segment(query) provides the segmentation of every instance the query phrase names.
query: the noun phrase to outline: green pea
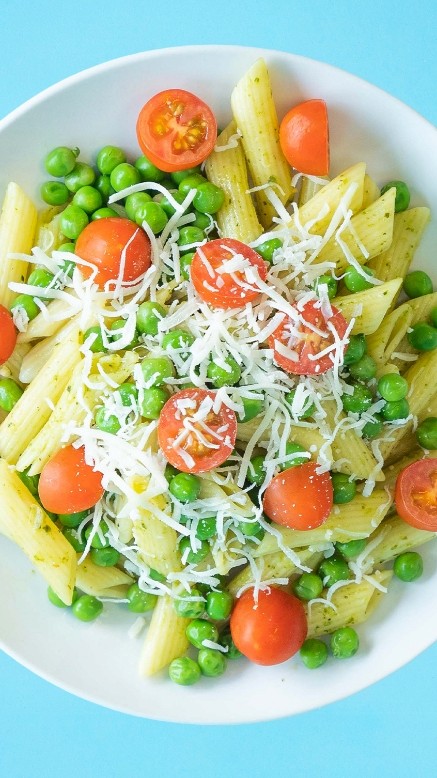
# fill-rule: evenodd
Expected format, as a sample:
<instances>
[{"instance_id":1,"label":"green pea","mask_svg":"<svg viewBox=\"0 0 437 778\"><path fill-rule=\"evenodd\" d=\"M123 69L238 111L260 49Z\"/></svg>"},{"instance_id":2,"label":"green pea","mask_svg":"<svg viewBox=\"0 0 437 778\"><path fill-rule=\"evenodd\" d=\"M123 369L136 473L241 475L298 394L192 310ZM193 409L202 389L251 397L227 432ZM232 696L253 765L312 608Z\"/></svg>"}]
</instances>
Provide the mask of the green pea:
<instances>
[{"instance_id":1,"label":"green pea","mask_svg":"<svg viewBox=\"0 0 437 778\"><path fill-rule=\"evenodd\" d=\"M371 356L366 354L357 362L351 364L349 368L350 375L356 380L369 381L375 377L377 370L377 366L375 360Z\"/></svg>"},{"instance_id":2,"label":"green pea","mask_svg":"<svg viewBox=\"0 0 437 778\"><path fill-rule=\"evenodd\" d=\"M363 552L366 546L366 538L362 539L357 539L346 542L337 542L336 547L337 551L342 554L342 556L348 559L354 558Z\"/></svg>"},{"instance_id":3,"label":"green pea","mask_svg":"<svg viewBox=\"0 0 437 778\"><path fill-rule=\"evenodd\" d=\"M68 260L64 259L60 264L60 268L64 273L70 277L72 277L74 269L76 265L73 260ZM57 250L57 251L61 252L72 253L74 254L75 250L75 243L71 242L61 244Z\"/></svg>"},{"instance_id":4,"label":"green pea","mask_svg":"<svg viewBox=\"0 0 437 778\"><path fill-rule=\"evenodd\" d=\"M105 521L101 521L100 524L99 529L93 536L91 543L91 547L97 549L101 549L105 548L109 546L109 540L107 536L108 531L108 527ZM84 532L87 541L94 529L93 525L89 525Z\"/></svg>"},{"instance_id":5,"label":"green pea","mask_svg":"<svg viewBox=\"0 0 437 778\"><path fill-rule=\"evenodd\" d=\"M123 331L126 324L126 320L122 319L117 319L111 323L110 329L111 331L111 341L115 343L123 337ZM129 343L122 347L127 350L132 349L139 345L139 333L135 329L133 337Z\"/></svg>"},{"instance_id":6,"label":"green pea","mask_svg":"<svg viewBox=\"0 0 437 778\"><path fill-rule=\"evenodd\" d=\"M139 208L152 201L151 197L148 193L143 191L139 191L131 194L126 197L125 203L125 207L126 213L129 219L136 222L136 216Z\"/></svg>"},{"instance_id":7,"label":"green pea","mask_svg":"<svg viewBox=\"0 0 437 778\"><path fill-rule=\"evenodd\" d=\"M54 605L59 608L65 608L69 606L56 594L56 592L49 586L47 589L47 595L50 602Z\"/></svg>"},{"instance_id":8,"label":"green pea","mask_svg":"<svg viewBox=\"0 0 437 778\"><path fill-rule=\"evenodd\" d=\"M76 205L70 203L61 214L60 221L60 227L63 234L68 238L75 240L79 237L80 234L87 225L89 221L87 213L83 209Z\"/></svg>"},{"instance_id":9,"label":"green pea","mask_svg":"<svg viewBox=\"0 0 437 778\"><path fill-rule=\"evenodd\" d=\"M226 669L226 661L225 657L221 651L209 648L204 648L199 651L198 658L198 663L203 675L209 677L217 677L222 675Z\"/></svg>"},{"instance_id":10,"label":"green pea","mask_svg":"<svg viewBox=\"0 0 437 778\"><path fill-rule=\"evenodd\" d=\"M161 573L158 571L152 568L150 568L149 573L149 577L153 580L158 582L163 583L166 581L166 576Z\"/></svg>"},{"instance_id":11,"label":"green pea","mask_svg":"<svg viewBox=\"0 0 437 778\"><path fill-rule=\"evenodd\" d=\"M180 470L179 472L175 467L168 463L165 467L164 475L168 482L169 481L176 475L179 474Z\"/></svg>"},{"instance_id":12,"label":"green pea","mask_svg":"<svg viewBox=\"0 0 437 778\"><path fill-rule=\"evenodd\" d=\"M47 181L42 184L40 188L40 194L43 201L48 204L54 206L59 206L65 204L68 200L70 196L70 193L67 187L64 183L56 181Z\"/></svg>"},{"instance_id":13,"label":"green pea","mask_svg":"<svg viewBox=\"0 0 437 778\"><path fill-rule=\"evenodd\" d=\"M437 328L437 307L434 307L431 312L430 315L430 320L432 325L436 328Z\"/></svg>"},{"instance_id":14,"label":"green pea","mask_svg":"<svg viewBox=\"0 0 437 778\"><path fill-rule=\"evenodd\" d=\"M366 352L367 346L364 334L360 334L355 335L351 335L349 339L349 344L346 350L344 357L344 365L350 365L359 361L363 357Z\"/></svg>"},{"instance_id":15,"label":"green pea","mask_svg":"<svg viewBox=\"0 0 437 778\"><path fill-rule=\"evenodd\" d=\"M385 194L388 190L394 187L396 189L395 204L395 212L401 212L407 209L410 202L410 193L407 185L405 182L398 180L393 180L384 185L381 190L381 195Z\"/></svg>"},{"instance_id":16,"label":"green pea","mask_svg":"<svg viewBox=\"0 0 437 778\"><path fill-rule=\"evenodd\" d=\"M172 496L180 502L185 503L193 502L199 497L201 485L201 481L196 475L188 473L179 473L170 480L169 487L169 491Z\"/></svg>"},{"instance_id":17,"label":"green pea","mask_svg":"<svg viewBox=\"0 0 437 778\"><path fill-rule=\"evenodd\" d=\"M437 449L437 417L428 417L419 424L416 430L416 437L419 445L428 450L433 450Z\"/></svg>"},{"instance_id":18,"label":"green pea","mask_svg":"<svg viewBox=\"0 0 437 778\"><path fill-rule=\"evenodd\" d=\"M98 170L103 174L110 175L114 168L126 161L126 156L124 152L121 148L111 145L107 145L100 149L97 156L96 163Z\"/></svg>"},{"instance_id":19,"label":"green pea","mask_svg":"<svg viewBox=\"0 0 437 778\"><path fill-rule=\"evenodd\" d=\"M46 170L49 174L57 178L63 177L69 174L73 170L76 165L76 159L79 153L79 149L75 148L73 149L63 146L52 149L47 155L44 162Z\"/></svg>"},{"instance_id":20,"label":"green pea","mask_svg":"<svg viewBox=\"0 0 437 778\"><path fill-rule=\"evenodd\" d=\"M355 497L356 491L356 484L354 481L350 481L348 476L342 473L333 473L331 477L333 489L333 500L334 504L344 504L350 502Z\"/></svg>"},{"instance_id":21,"label":"green pea","mask_svg":"<svg viewBox=\"0 0 437 778\"><path fill-rule=\"evenodd\" d=\"M95 182L96 175L92 167L85 163L78 162L70 173L65 176L64 181L70 192L76 193L81 187L91 185ZM65 235L66 233L62 230Z\"/></svg>"},{"instance_id":22,"label":"green pea","mask_svg":"<svg viewBox=\"0 0 437 778\"><path fill-rule=\"evenodd\" d=\"M123 162L116 165L112 170L110 174L110 182L115 191L117 192L141 182L141 176L136 167L127 162Z\"/></svg>"},{"instance_id":23,"label":"green pea","mask_svg":"<svg viewBox=\"0 0 437 778\"><path fill-rule=\"evenodd\" d=\"M224 647L228 649L226 653L226 658L232 660L238 659L243 656L241 652L237 648L232 638L229 627L226 627L220 636L219 643Z\"/></svg>"},{"instance_id":24,"label":"green pea","mask_svg":"<svg viewBox=\"0 0 437 778\"><path fill-rule=\"evenodd\" d=\"M195 551L191 548L190 538L185 537L180 541L179 548L181 555L185 560L185 564L192 565L197 564L207 557L210 551L210 544L206 541L201 541L200 547ZM187 554L187 549L189 549Z\"/></svg>"},{"instance_id":25,"label":"green pea","mask_svg":"<svg viewBox=\"0 0 437 778\"><path fill-rule=\"evenodd\" d=\"M43 288L48 287L52 282L54 278L54 275L43 267L39 267L32 271L27 279L27 283L32 286L37 286Z\"/></svg>"},{"instance_id":26,"label":"green pea","mask_svg":"<svg viewBox=\"0 0 437 778\"><path fill-rule=\"evenodd\" d=\"M310 638L304 642L300 650L300 656L305 666L309 669L316 669L322 666L327 661L328 655L328 649L326 644L322 640L315 638Z\"/></svg>"},{"instance_id":27,"label":"green pea","mask_svg":"<svg viewBox=\"0 0 437 778\"><path fill-rule=\"evenodd\" d=\"M178 186L183 179L194 174L201 174L201 169L199 165L195 167L186 169L186 170L172 172L170 175L171 180Z\"/></svg>"},{"instance_id":28,"label":"green pea","mask_svg":"<svg viewBox=\"0 0 437 778\"><path fill-rule=\"evenodd\" d=\"M61 252L74 253L75 251L75 243L73 242L67 242L62 244L58 247L57 251Z\"/></svg>"},{"instance_id":29,"label":"green pea","mask_svg":"<svg viewBox=\"0 0 437 778\"><path fill-rule=\"evenodd\" d=\"M385 420L389 422L407 418L410 412L408 400L403 399L398 401L386 402L386 403L381 410L381 414Z\"/></svg>"},{"instance_id":30,"label":"green pea","mask_svg":"<svg viewBox=\"0 0 437 778\"><path fill-rule=\"evenodd\" d=\"M179 237L177 242L180 248L181 252L187 251L191 252L192 246L196 244L203 243L205 239L205 236L203 231L197 227L189 226L183 226L179 231Z\"/></svg>"},{"instance_id":31,"label":"green pea","mask_svg":"<svg viewBox=\"0 0 437 778\"><path fill-rule=\"evenodd\" d=\"M416 349L420 351L430 351L437 348L437 329L424 322L419 322L412 327L410 332L407 333L407 338L410 344Z\"/></svg>"},{"instance_id":32,"label":"green pea","mask_svg":"<svg viewBox=\"0 0 437 778\"><path fill-rule=\"evenodd\" d=\"M168 196L160 194L156 200L169 218L175 214L175 208ZM182 193L177 190L172 190L170 193L171 197L181 206L184 201L185 197Z\"/></svg>"},{"instance_id":33,"label":"green pea","mask_svg":"<svg viewBox=\"0 0 437 778\"><path fill-rule=\"evenodd\" d=\"M364 438L371 439L379 435L382 431L383 427L383 423L382 416L376 412L373 416L374 421L369 421L364 425L362 429L362 433Z\"/></svg>"},{"instance_id":34,"label":"green pea","mask_svg":"<svg viewBox=\"0 0 437 778\"><path fill-rule=\"evenodd\" d=\"M90 511L83 511L69 514L59 514L58 518L61 524L66 527L72 528L76 528L90 515Z\"/></svg>"},{"instance_id":35,"label":"green pea","mask_svg":"<svg viewBox=\"0 0 437 778\"><path fill-rule=\"evenodd\" d=\"M280 467L281 472L282 471L298 465L304 464L309 461L309 457L306 455L302 456L293 456L293 459L283 463ZM307 449L299 444L289 441L286 444L286 455L308 454Z\"/></svg>"},{"instance_id":36,"label":"green pea","mask_svg":"<svg viewBox=\"0 0 437 778\"><path fill-rule=\"evenodd\" d=\"M12 410L24 392L21 388L13 379L5 377L0 377L0 409L8 413Z\"/></svg>"},{"instance_id":37,"label":"green pea","mask_svg":"<svg viewBox=\"0 0 437 778\"><path fill-rule=\"evenodd\" d=\"M103 604L96 597L89 595L82 595L76 600L72 606L72 611L75 617L84 622L89 622L95 620L101 613L103 609Z\"/></svg>"},{"instance_id":38,"label":"green pea","mask_svg":"<svg viewBox=\"0 0 437 778\"><path fill-rule=\"evenodd\" d=\"M190 222L190 226L196 227L204 231L208 230L211 226L212 222L212 218L209 214L205 214L198 211L195 208L193 211L195 217L194 221Z\"/></svg>"},{"instance_id":39,"label":"green pea","mask_svg":"<svg viewBox=\"0 0 437 778\"><path fill-rule=\"evenodd\" d=\"M257 521L248 521L240 520L237 524L238 528L245 536L250 538L254 537L261 540L265 533L263 526Z\"/></svg>"},{"instance_id":40,"label":"green pea","mask_svg":"<svg viewBox=\"0 0 437 778\"><path fill-rule=\"evenodd\" d=\"M96 221L100 219L118 217L119 215L114 209L107 207L103 207L98 209L91 214L91 221Z\"/></svg>"},{"instance_id":41,"label":"green pea","mask_svg":"<svg viewBox=\"0 0 437 778\"><path fill-rule=\"evenodd\" d=\"M183 350L181 356L186 357L188 356L187 351L194 342L195 338L192 334L181 329L175 329L165 334L162 340L162 348L165 350Z\"/></svg>"},{"instance_id":42,"label":"green pea","mask_svg":"<svg viewBox=\"0 0 437 778\"><path fill-rule=\"evenodd\" d=\"M11 311L20 310L27 316L28 321L32 320L40 313L40 309L31 295L21 294L16 297L11 305Z\"/></svg>"},{"instance_id":43,"label":"green pea","mask_svg":"<svg viewBox=\"0 0 437 778\"><path fill-rule=\"evenodd\" d=\"M354 293L366 290L373 286L371 282L367 281L365 277L353 266L349 266L346 270L344 276L344 283L346 287L350 292ZM364 267L363 269L367 276L374 276L375 274L370 268Z\"/></svg>"},{"instance_id":44,"label":"green pea","mask_svg":"<svg viewBox=\"0 0 437 778\"><path fill-rule=\"evenodd\" d=\"M206 612L211 619L219 621L227 619L231 613L233 602L233 597L228 591L224 590L225 591L212 591L207 594L206 601Z\"/></svg>"},{"instance_id":45,"label":"green pea","mask_svg":"<svg viewBox=\"0 0 437 778\"><path fill-rule=\"evenodd\" d=\"M121 384L116 391L120 398L121 402L124 407L131 407L136 405L138 400L139 393L135 383L131 382L126 382Z\"/></svg>"},{"instance_id":46,"label":"green pea","mask_svg":"<svg viewBox=\"0 0 437 778\"><path fill-rule=\"evenodd\" d=\"M314 284L314 291L318 294L320 286L327 286L328 296L329 299L333 299L337 294L338 284L335 278L331 275L323 274L317 278Z\"/></svg>"},{"instance_id":47,"label":"green pea","mask_svg":"<svg viewBox=\"0 0 437 778\"><path fill-rule=\"evenodd\" d=\"M157 203L152 201L139 206L136 211L135 222L141 227L145 221L153 233L158 235L164 229L168 221L168 218L163 208Z\"/></svg>"},{"instance_id":48,"label":"green pea","mask_svg":"<svg viewBox=\"0 0 437 778\"><path fill-rule=\"evenodd\" d=\"M189 686L198 682L201 676L201 671L199 665L194 660L187 656L174 659L170 664L168 670L170 679L175 683L185 686Z\"/></svg>"},{"instance_id":49,"label":"green pea","mask_svg":"<svg viewBox=\"0 0 437 778\"><path fill-rule=\"evenodd\" d=\"M312 417L316 411L316 406L307 398L305 401L303 408L297 415L297 418L304 419ZM294 398L296 394L296 390L291 390L293 391L287 393L284 398L287 403L291 406L293 405Z\"/></svg>"},{"instance_id":50,"label":"green pea","mask_svg":"<svg viewBox=\"0 0 437 778\"><path fill-rule=\"evenodd\" d=\"M340 659L349 658L357 653L359 646L359 637L355 630L351 627L343 627L336 630L331 634L330 641L330 645L331 651L334 657Z\"/></svg>"},{"instance_id":51,"label":"green pea","mask_svg":"<svg viewBox=\"0 0 437 778\"><path fill-rule=\"evenodd\" d=\"M160 170L144 155L137 158L134 164L136 168L139 172L143 181L152 182L162 182L166 174Z\"/></svg>"},{"instance_id":52,"label":"green pea","mask_svg":"<svg viewBox=\"0 0 437 778\"><path fill-rule=\"evenodd\" d=\"M86 543L82 532L78 532L75 528L70 528L66 527L63 531L65 537L73 548L77 553L82 553L86 547Z\"/></svg>"},{"instance_id":53,"label":"green pea","mask_svg":"<svg viewBox=\"0 0 437 778\"><path fill-rule=\"evenodd\" d=\"M103 342L102 329L97 325L91 327L86 330L83 336L84 342L92 335L95 335L95 338L89 347L90 351L93 353L103 353L108 351Z\"/></svg>"},{"instance_id":54,"label":"green pea","mask_svg":"<svg viewBox=\"0 0 437 778\"><path fill-rule=\"evenodd\" d=\"M143 417L149 420L154 420L159 418L162 409L169 398L169 393L164 388L158 387L153 387L144 390L143 397L140 407L140 412Z\"/></svg>"},{"instance_id":55,"label":"green pea","mask_svg":"<svg viewBox=\"0 0 437 778\"><path fill-rule=\"evenodd\" d=\"M218 629L214 624L204 619L197 618L190 622L186 628L186 636L189 642L198 649L203 649L203 640L208 640L214 642L218 642Z\"/></svg>"},{"instance_id":56,"label":"green pea","mask_svg":"<svg viewBox=\"0 0 437 778\"><path fill-rule=\"evenodd\" d=\"M127 594L128 603L127 606L128 610L134 613L144 613L150 611L155 607L157 600L157 596L145 591L141 590L137 582L129 587Z\"/></svg>"},{"instance_id":57,"label":"green pea","mask_svg":"<svg viewBox=\"0 0 437 778\"><path fill-rule=\"evenodd\" d=\"M201 540L206 540L215 536L217 531L217 526L216 517L213 516L209 517L205 517L200 519L197 526L196 533L196 537Z\"/></svg>"},{"instance_id":58,"label":"green pea","mask_svg":"<svg viewBox=\"0 0 437 778\"><path fill-rule=\"evenodd\" d=\"M101 407L96 411L95 416L95 424L97 428L104 432L115 435L121 428L120 422L116 416L112 414L108 414L106 407Z\"/></svg>"},{"instance_id":59,"label":"green pea","mask_svg":"<svg viewBox=\"0 0 437 778\"><path fill-rule=\"evenodd\" d=\"M189 269L195 255L195 252L189 252L184 254L180 258L180 270L182 278L186 280L190 280Z\"/></svg>"},{"instance_id":60,"label":"green pea","mask_svg":"<svg viewBox=\"0 0 437 778\"><path fill-rule=\"evenodd\" d=\"M207 376L215 388L219 388L225 386L232 386L238 383L241 377L241 369L237 362L229 355L224 361L227 369L219 365L215 362L209 362L207 369Z\"/></svg>"},{"instance_id":61,"label":"green pea","mask_svg":"<svg viewBox=\"0 0 437 778\"><path fill-rule=\"evenodd\" d=\"M255 247L255 251L265 260L270 263L273 261L274 253L282 247L282 241L278 238L272 238L260 244Z\"/></svg>"},{"instance_id":62,"label":"green pea","mask_svg":"<svg viewBox=\"0 0 437 778\"><path fill-rule=\"evenodd\" d=\"M410 551L401 554L395 559L393 567L394 574L401 580L405 582L412 582L418 579L423 573L423 559L419 553Z\"/></svg>"},{"instance_id":63,"label":"green pea","mask_svg":"<svg viewBox=\"0 0 437 778\"><path fill-rule=\"evenodd\" d=\"M141 334L157 336L159 323L165 317L167 312L164 306L156 302L146 301L140 305L137 312L136 327Z\"/></svg>"},{"instance_id":64,"label":"green pea","mask_svg":"<svg viewBox=\"0 0 437 778\"><path fill-rule=\"evenodd\" d=\"M266 475L264 467L265 457L261 455L257 455L250 460L249 468L248 468L246 477L249 482L258 486L262 485L265 479Z\"/></svg>"},{"instance_id":65,"label":"green pea","mask_svg":"<svg viewBox=\"0 0 437 778\"><path fill-rule=\"evenodd\" d=\"M359 383L353 385L353 394L343 394L342 399L343 407L346 412L355 413L361 413L367 410L373 403L373 396L371 391L365 386Z\"/></svg>"},{"instance_id":66,"label":"green pea","mask_svg":"<svg viewBox=\"0 0 437 778\"><path fill-rule=\"evenodd\" d=\"M243 413L239 415L238 421L241 423L245 423L251 420L259 415L263 411L264 407L264 401L259 399L251 398L241 398L243 406Z\"/></svg>"},{"instance_id":67,"label":"green pea","mask_svg":"<svg viewBox=\"0 0 437 778\"><path fill-rule=\"evenodd\" d=\"M106 203L111 195L115 193L115 191L111 184L109 175L104 175L102 174L97 177L94 184L96 188L100 193L104 202Z\"/></svg>"},{"instance_id":68,"label":"green pea","mask_svg":"<svg viewBox=\"0 0 437 778\"><path fill-rule=\"evenodd\" d=\"M148 357L141 361L141 369L144 380L150 389L151 386L161 386L165 383L167 379L173 377L174 371L172 361L167 357Z\"/></svg>"},{"instance_id":69,"label":"green pea","mask_svg":"<svg viewBox=\"0 0 437 778\"><path fill-rule=\"evenodd\" d=\"M333 556L324 560L319 567L318 572L323 581L324 586L329 587L341 580L348 580L350 576L350 570L346 561L341 556Z\"/></svg>"},{"instance_id":70,"label":"green pea","mask_svg":"<svg viewBox=\"0 0 437 778\"><path fill-rule=\"evenodd\" d=\"M204 613L205 609L205 601L199 589L193 588L190 593L186 592L182 593L174 600L174 608L180 617L194 619L201 617ZM191 599L193 598L202 598L200 599Z\"/></svg>"},{"instance_id":71,"label":"green pea","mask_svg":"<svg viewBox=\"0 0 437 778\"><path fill-rule=\"evenodd\" d=\"M401 400L408 396L409 386L407 380L402 376L396 373L389 373L382 376L379 380L377 386L378 392L383 399L391 402Z\"/></svg>"},{"instance_id":72,"label":"green pea","mask_svg":"<svg viewBox=\"0 0 437 778\"><path fill-rule=\"evenodd\" d=\"M323 583L321 578L317 574L304 572L294 583L292 588L295 595L301 600L308 601L320 597L321 593L323 590Z\"/></svg>"},{"instance_id":73,"label":"green pea","mask_svg":"<svg viewBox=\"0 0 437 778\"><path fill-rule=\"evenodd\" d=\"M91 214L101 208L103 204L103 199L101 194L98 189L92 186L82 186L74 195L72 203L83 210L88 214Z\"/></svg>"},{"instance_id":74,"label":"green pea","mask_svg":"<svg viewBox=\"0 0 437 778\"><path fill-rule=\"evenodd\" d=\"M92 548L90 552L90 556L93 563L101 567L112 567L118 563L120 558L119 552L115 549L109 546L104 548Z\"/></svg>"},{"instance_id":75,"label":"green pea","mask_svg":"<svg viewBox=\"0 0 437 778\"><path fill-rule=\"evenodd\" d=\"M207 181L198 185L196 193L193 200L193 205L199 212L207 214L215 214L223 205L225 197L223 190L211 182Z\"/></svg>"},{"instance_id":76,"label":"green pea","mask_svg":"<svg viewBox=\"0 0 437 778\"><path fill-rule=\"evenodd\" d=\"M33 496L38 496L38 485L40 476L36 475L30 476L28 470L29 472L30 467L21 472L17 471L17 474L22 482Z\"/></svg>"},{"instance_id":77,"label":"green pea","mask_svg":"<svg viewBox=\"0 0 437 778\"><path fill-rule=\"evenodd\" d=\"M197 189L198 185L206 182L207 180L204 176L198 173L195 173L185 177L179 184L178 188L181 193L185 196L193 189Z\"/></svg>"},{"instance_id":78,"label":"green pea","mask_svg":"<svg viewBox=\"0 0 437 778\"><path fill-rule=\"evenodd\" d=\"M433 283L429 275L425 272L420 270L410 272L406 275L403 284L403 290L409 298L415 298L433 293Z\"/></svg>"}]
</instances>

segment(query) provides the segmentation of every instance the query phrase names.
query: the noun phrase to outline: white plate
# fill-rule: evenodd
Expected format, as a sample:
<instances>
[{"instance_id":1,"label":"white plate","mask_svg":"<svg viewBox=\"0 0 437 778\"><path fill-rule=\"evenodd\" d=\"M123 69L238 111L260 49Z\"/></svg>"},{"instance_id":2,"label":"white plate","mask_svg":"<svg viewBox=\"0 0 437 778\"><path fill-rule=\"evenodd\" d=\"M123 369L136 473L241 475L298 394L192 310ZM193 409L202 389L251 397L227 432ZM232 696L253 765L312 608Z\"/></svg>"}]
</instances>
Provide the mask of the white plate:
<instances>
[{"instance_id":1,"label":"white plate","mask_svg":"<svg viewBox=\"0 0 437 778\"><path fill-rule=\"evenodd\" d=\"M128 639L127 631L134 618L117 607L107 607L99 621L86 626L48 603L44 585L18 549L0 537L0 640L4 650L45 679L94 702L139 716L185 723L233 723L266 720L306 711L352 694L389 674L419 654L437 638L437 543L424 548L425 574L419 583L405 586L395 581L387 598L370 622L359 629L362 645L358 656L347 662L330 661L318 672L307 671L297 659L273 668L261 668L242 661L231 663L225 677L205 680L191 689L175 686L164 676L142 681L136 673L141 641ZM428 122L392 97L353 76L318 62L284 53L239 47L205 46L153 51L113 61L68 79L38 95L0 123L0 197L8 181L15 180L33 197L45 175L41 161L49 149L61 144L81 147L84 160L106 143L119 144L133 155L138 154L135 135L135 120L140 107L154 93L168 87L181 87L197 93L213 107L222 126L230 116L229 99L234 84L257 57L264 56L270 69L279 113L304 98L323 97L329 106L333 174L355 162L365 160L370 174L381 184L395 177L407 181L412 191L412 205L425 204L437 209L437 132ZM437 241L437 228L434 220L419 251L416 265L435 273L431 265Z\"/></svg>"}]
</instances>

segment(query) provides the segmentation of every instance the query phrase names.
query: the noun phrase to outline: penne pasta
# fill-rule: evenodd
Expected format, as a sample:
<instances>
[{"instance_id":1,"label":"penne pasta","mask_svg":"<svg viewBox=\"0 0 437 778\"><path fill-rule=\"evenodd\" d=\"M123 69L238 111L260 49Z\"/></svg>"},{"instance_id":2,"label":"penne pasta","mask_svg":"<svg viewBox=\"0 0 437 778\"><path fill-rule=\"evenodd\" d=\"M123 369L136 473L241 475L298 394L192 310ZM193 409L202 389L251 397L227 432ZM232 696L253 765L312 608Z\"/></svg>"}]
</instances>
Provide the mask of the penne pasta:
<instances>
[{"instance_id":1,"label":"penne pasta","mask_svg":"<svg viewBox=\"0 0 437 778\"><path fill-rule=\"evenodd\" d=\"M188 640L185 633L189 620L181 617L176 613L173 600L169 595L160 596L152 613L151 621L143 647L140 662L140 675L149 676L155 674L167 666L174 659L184 654L188 647Z\"/></svg>"},{"instance_id":2,"label":"penne pasta","mask_svg":"<svg viewBox=\"0 0 437 778\"><path fill-rule=\"evenodd\" d=\"M23 259L8 259L9 255L13 253L22 254L29 254L34 243L35 232L37 219L37 212L34 205L19 185L11 181L7 188L0 217L0 303L8 309L17 295L8 287L11 282L23 282L27 277L28 261Z\"/></svg>"},{"instance_id":3,"label":"penne pasta","mask_svg":"<svg viewBox=\"0 0 437 778\"><path fill-rule=\"evenodd\" d=\"M407 273L426 226L430 219L430 210L425 207L418 207L394 214L393 239L389 247L380 254L372 258L368 263L370 268L380 280L385 281L398 277L404 277Z\"/></svg>"},{"instance_id":4,"label":"penne pasta","mask_svg":"<svg viewBox=\"0 0 437 778\"><path fill-rule=\"evenodd\" d=\"M343 314L349 322L354 317L354 324L352 328L352 333L361 333L367 335L374 333L381 325L384 317L391 308L394 299L396 299L402 284L402 278L396 278L382 284L374 286L364 291L334 298L333 303Z\"/></svg>"}]
</instances>

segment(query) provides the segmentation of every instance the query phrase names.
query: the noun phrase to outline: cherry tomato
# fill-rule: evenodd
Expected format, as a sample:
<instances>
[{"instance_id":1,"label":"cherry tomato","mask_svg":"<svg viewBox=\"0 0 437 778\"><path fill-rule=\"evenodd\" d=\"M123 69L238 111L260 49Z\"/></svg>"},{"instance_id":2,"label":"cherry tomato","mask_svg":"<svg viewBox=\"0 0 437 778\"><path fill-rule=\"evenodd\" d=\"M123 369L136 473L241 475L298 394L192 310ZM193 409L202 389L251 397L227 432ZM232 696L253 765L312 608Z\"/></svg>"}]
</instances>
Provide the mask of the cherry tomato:
<instances>
[{"instance_id":1,"label":"cherry tomato","mask_svg":"<svg viewBox=\"0 0 437 778\"><path fill-rule=\"evenodd\" d=\"M125 263L123 271L122 280L126 282L133 281L145 272L151 264L151 251L150 240L144 231L133 222L121 217L109 217L90 222L84 229L79 236L76 243L75 252L78 256L96 266L98 271L94 280L101 288L107 281L118 278L123 258ZM81 271L84 278L89 278L93 272L91 268L81 266Z\"/></svg>"},{"instance_id":2,"label":"cherry tomato","mask_svg":"<svg viewBox=\"0 0 437 778\"><path fill-rule=\"evenodd\" d=\"M328 472L321 473L317 472L318 465L312 461L284 470L273 478L268 485L264 493L263 508L266 515L274 522L297 530L310 530L323 524L330 514L333 504L333 490L331 478Z\"/></svg>"},{"instance_id":3,"label":"cherry tomato","mask_svg":"<svg viewBox=\"0 0 437 778\"><path fill-rule=\"evenodd\" d=\"M260 292L256 282L248 281L245 276L245 271L231 269L226 272L226 264L231 262L237 254L244 258L258 273L261 280L265 281L267 274L267 265L259 254L247 245L235 239L224 238L210 241L202 246L196 253L190 266L191 280L198 295L205 302L215 307L223 309L242 307L248 302L255 300Z\"/></svg>"},{"instance_id":4,"label":"cherry tomato","mask_svg":"<svg viewBox=\"0 0 437 778\"><path fill-rule=\"evenodd\" d=\"M136 127L138 142L142 151L155 166L166 172L180 171L197 166L206 159L213 149L217 138L217 125L215 117L208 105L195 95L182 89L168 89L157 94L144 105L139 114Z\"/></svg>"},{"instance_id":5,"label":"cherry tomato","mask_svg":"<svg viewBox=\"0 0 437 778\"><path fill-rule=\"evenodd\" d=\"M253 662L262 665L271 665L278 664L287 660L299 651L307 635L307 620L302 602L295 596L279 588L270 587L259 591L257 604L255 601L253 588L246 590L237 601L231 614L230 625L232 638L239 651Z\"/></svg>"},{"instance_id":6,"label":"cherry tomato","mask_svg":"<svg viewBox=\"0 0 437 778\"><path fill-rule=\"evenodd\" d=\"M308 175L325 176L329 173L329 129L326 103L318 98L304 102L292 108L284 117L280 126L280 144L285 157L291 166L300 172Z\"/></svg>"},{"instance_id":7,"label":"cherry tomato","mask_svg":"<svg viewBox=\"0 0 437 778\"><path fill-rule=\"evenodd\" d=\"M7 361L12 354L14 350L17 338L17 334L11 314L3 305L0 305L0 365Z\"/></svg>"},{"instance_id":8,"label":"cherry tomato","mask_svg":"<svg viewBox=\"0 0 437 778\"><path fill-rule=\"evenodd\" d=\"M102 473L94 470L85 460L83 447L75 448L71 445L58 451L42 470L38 486L39 496L43 507L50 512L61 514L69 514L84 511L94 506L103 496L104 490L101 483Z\"/></svg>"},{"instance_id":9,"label":"cherry tomato","mask_svg":"<svg viewBox=\"0 0 437 778\"><path fill-rule=\"evenodd\" d=\"M346 320L339 310L332 306L332 317L326 320L317 302L307 302L300 311L298 304L294 305L299 318L295 323L290 317L286 317L269 338L269 345L274 351L274 359L277 364L289 373L303 375L320 375L328 371L334 365L331 356L333 350L317 359L314 357L319 353L335 343L333 328L340 339L344 338L348 325ZM277 341L294 353L294 359L278 350Z\"/></svg>"},{"instance_id":10,"label":"cherry tomato","mask_svg":"<svg viewBox=\"0 0 437 778\"><path fill-rule=\"evenodd\" d=\"M413 463L405 468L398 476L395 488L395 499L396 509L400 517L411 526L428 531L437 532L437 459L423 459Z\"/></svg>"},{"instance_id":11,"label":"cherry tomato","mask_svg":"<svg viewBox=\"0 0 437 778\"><path fill-rule=\"evenodd\" d=\"M159 444L170 464L185 473L199 473L208 471L222 464L232 452L235 444L237 429L236 413L223 403L217 413L211 409L216 396L215 392L197 388L189 388L176 393L165 404L160 415L158 425L158 438Z\"/></svg>"}]
</instances>

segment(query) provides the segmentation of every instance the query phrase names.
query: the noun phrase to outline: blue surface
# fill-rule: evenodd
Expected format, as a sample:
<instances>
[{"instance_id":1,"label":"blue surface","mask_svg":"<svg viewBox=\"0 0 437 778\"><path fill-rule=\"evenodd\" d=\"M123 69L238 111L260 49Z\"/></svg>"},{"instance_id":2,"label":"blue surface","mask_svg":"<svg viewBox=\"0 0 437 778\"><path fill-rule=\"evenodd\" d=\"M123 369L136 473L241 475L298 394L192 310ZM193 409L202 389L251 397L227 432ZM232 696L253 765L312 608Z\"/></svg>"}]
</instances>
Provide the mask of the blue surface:
<instances>
[{"instance_id":1,"label":"blue surface","mask_svg":"<svg viewBox=\"0 0 437 778\"><path fill-rule=\"evenodd\" d=\"M437 692L437 649L436 645L404 669L375 686L347 700L303 716L260 725L209 728L171 725L136 719L105 710L75 698L37 678L5 656L0 655L0 777L11 778L87 778L99 771L106 777L155 775L164 778L268 777L279 773L284 778L299 773L307 778L348 773L356 776L432 776L437 774L437 750L435 734L435 700ZM435 1L416 3L388 0L358 3L348 0L294 2L290 0L212 3L135 0L126 3L40 0L36 3L2 0L0 37L1 63L0 117L45 87L70 74L111 58L152 48L195 43L235 43L281 49L322 60L352 72L389 91L437 124L435 86L437 79L435 36L437 17Z\"/></svg>"}]
</instances>

